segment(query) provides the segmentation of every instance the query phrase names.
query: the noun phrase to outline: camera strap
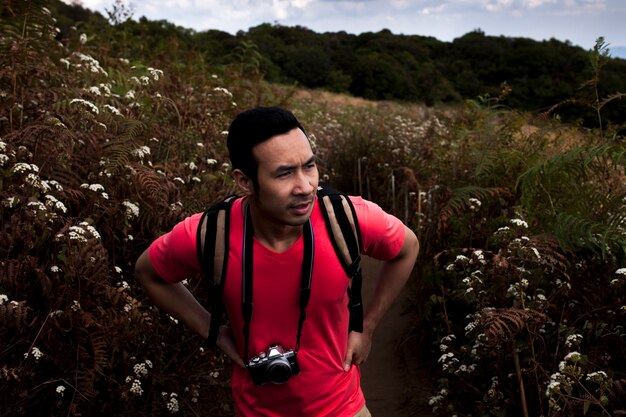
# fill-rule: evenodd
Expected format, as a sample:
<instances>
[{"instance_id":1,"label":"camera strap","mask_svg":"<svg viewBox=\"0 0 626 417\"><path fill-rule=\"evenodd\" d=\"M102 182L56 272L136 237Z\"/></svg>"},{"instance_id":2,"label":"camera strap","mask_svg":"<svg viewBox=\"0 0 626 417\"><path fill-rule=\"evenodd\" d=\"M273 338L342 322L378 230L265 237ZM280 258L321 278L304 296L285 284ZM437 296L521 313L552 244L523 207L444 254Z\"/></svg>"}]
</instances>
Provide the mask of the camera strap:
<instances>
[{"instance_id":1,"label":"camera strap","mask_svg":"<svg viewBox=\"0 0 626 417\"><path fill-rule=\"evenodd\" d=\"M242 248L242 311L244 322L243 330L244 338L244 360L246 364L249 359L249 351L250 323L252 318L253 304L252 296L253 280L253 243L254 231L250 214L250 205L248 204L245 211L244 220L244 226ZM301 274L300 305L300 312L296 340L296 344L294 350L297 355L299 349L302 331L304 322L306 318L306 309L310 297L314 256L314 236L311 221L309 218L307 222L303 227L304 252Z\"/></svg>"}]
</instances>

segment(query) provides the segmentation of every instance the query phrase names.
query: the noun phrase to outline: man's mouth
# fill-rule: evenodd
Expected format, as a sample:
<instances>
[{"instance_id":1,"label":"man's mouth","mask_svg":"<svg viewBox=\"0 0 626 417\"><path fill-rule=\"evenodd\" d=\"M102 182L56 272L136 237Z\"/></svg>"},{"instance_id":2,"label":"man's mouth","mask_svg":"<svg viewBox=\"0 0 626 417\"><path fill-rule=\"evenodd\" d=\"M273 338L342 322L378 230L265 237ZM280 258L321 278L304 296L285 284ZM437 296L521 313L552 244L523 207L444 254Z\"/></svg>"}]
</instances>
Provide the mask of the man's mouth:
<instances>
[{"instance_id":1,"label":"man's mouth","mask_svg":"<svg viewBox=\"0 0 626 417\"><path fill-rule=\"evenodd\" d=\"M300 202L291 205L290 207L295 213L300 215L307 214L309 210L312 203L312 200L306 200L308 201Z\"/></svg>"}]
</instances>

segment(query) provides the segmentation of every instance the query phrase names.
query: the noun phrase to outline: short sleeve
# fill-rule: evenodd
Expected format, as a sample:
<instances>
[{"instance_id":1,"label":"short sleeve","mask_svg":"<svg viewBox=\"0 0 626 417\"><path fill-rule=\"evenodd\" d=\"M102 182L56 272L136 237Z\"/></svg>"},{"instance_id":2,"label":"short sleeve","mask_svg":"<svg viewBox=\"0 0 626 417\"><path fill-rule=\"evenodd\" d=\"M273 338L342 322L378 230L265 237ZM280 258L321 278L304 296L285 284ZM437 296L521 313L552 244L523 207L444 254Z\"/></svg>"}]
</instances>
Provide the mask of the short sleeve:
<instances>
[{"instance_id":1,"label":"short sleeve","mask_svg":"<svg viewBox=\"0 0 626 417\"><path fill-rule=\"evenodd\" d=\"M157 274L165 280L169 282L179 282L194 275L200 271L199 262L197 258L196 239L196 235L197 229L202 213L198 213L187 218L175 225L172 230L156 239L151 245L149 249L149 258Z\"/></svg>"},{"instance_id":2,"label":"short sleeve","mask_svg":"<svg viewBox=\"0 0 626 417\"><path fill-rule=\"evenodd\" d=\"M399 252L404 243L405 235L405 228L403 223L396 217L384 211L381 207L374 203L359 197L350 197L355 207L362 237L362 253L373 258L385 261L394 258Z\"/></svg>"}]
</instances>

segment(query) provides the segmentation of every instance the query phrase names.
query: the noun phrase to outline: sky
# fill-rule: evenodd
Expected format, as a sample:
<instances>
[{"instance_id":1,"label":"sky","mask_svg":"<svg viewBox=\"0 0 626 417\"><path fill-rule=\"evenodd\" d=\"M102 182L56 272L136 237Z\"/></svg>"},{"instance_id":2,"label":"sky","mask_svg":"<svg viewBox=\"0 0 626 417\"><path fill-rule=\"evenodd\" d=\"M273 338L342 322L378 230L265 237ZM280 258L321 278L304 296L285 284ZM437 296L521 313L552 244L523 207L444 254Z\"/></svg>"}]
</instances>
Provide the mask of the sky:
<instances>
[{"instance_id":1,"label":"sky","mask_svg":"<svg viewBox=\"0 0 626 417\"><path fill-rule=\"evenodd\" d=\"M592 49L597 38L603 36L615 57L623 46L626 57L626 0L388 0L175 0L116 0L123 2L133 10L133 19L143 16L151 20L166 20L183 27L200 31L215 29L234 34L241 30L245 31L262 23L274 23L286 26L300 25L319 33L345 31L349 33L377 32L383 29L388 29L395 34L431 36L439 40L448 42L480 28L488 36L526 37L540 41L552 38L588 49ZM106 16L106 10L111 10L115 0L62 0L68 3L77 2L90 9L99 11Z\"/></svg>"}]
</instances>

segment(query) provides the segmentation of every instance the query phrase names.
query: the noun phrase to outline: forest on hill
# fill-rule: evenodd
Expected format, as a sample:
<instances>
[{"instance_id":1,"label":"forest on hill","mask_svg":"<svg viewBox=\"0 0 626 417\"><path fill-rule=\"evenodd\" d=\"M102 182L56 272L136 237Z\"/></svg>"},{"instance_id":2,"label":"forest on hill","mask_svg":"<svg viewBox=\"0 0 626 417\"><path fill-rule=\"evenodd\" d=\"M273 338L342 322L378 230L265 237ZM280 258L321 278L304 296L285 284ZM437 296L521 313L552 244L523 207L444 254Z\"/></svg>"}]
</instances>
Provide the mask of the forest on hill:
<instances>
[{"instance_id":1,"label":"forest on hill","mask_svg":"<svg viewBox=\"0 0 626 417\"><path fill-rule=\"evenodd\" d=\"M216 30L198 32L163 21L152 21L142 17L138 21L130 19L130 11L114 4L106 17L77 5L67 5L56 0L53 5L58 13L61 32L67 34L72 26L81 28L96 37L106 34L112 53L122 53L132 59L157 62L192 56L212 66L245 62L251 69L262 73L267 81L343 93L372 100L392 100L424 104L430 106L437 104L456 104L479 97L496 97L507 90L506 106L538 113L549 113L557 107L559 116L566 120L592 125L596 123L596 114L571 100L592 75L588 51L559 40L537 41L526 38L493 37L476 30L447 43L431 37L396 35L388 30L356 35L344 32L330 33L317 33L304 27L289 27L276 24L265 23L233 35ZM600 96L626 91L626 60L608 57L598 88ZM604 109L606 119L618 123L626 121L626 114L614 105Z\"/></svg>"}]
</instances>

